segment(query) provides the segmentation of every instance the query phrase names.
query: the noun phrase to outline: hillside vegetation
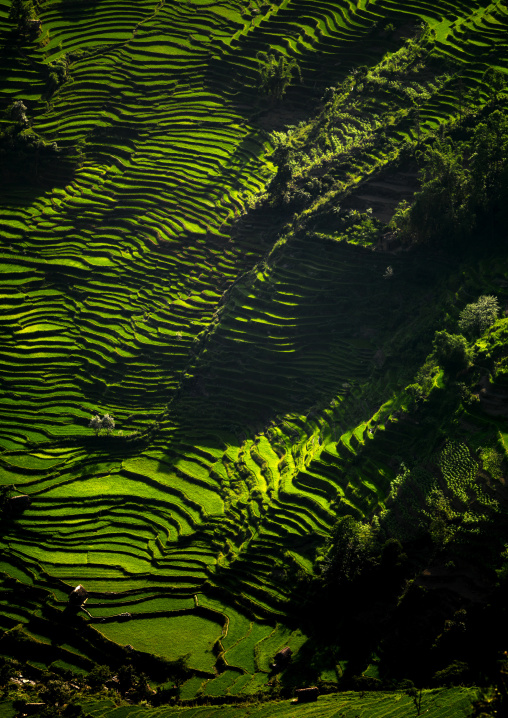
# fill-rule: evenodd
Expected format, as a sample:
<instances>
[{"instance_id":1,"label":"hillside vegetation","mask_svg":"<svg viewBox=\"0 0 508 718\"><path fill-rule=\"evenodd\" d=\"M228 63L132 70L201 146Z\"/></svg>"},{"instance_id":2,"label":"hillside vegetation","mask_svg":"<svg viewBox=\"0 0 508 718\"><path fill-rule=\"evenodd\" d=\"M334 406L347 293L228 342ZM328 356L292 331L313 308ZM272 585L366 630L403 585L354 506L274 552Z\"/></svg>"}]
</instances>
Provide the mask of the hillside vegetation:
<instances>
[{"instance_id":1,"label":"hillside vegetation","mask_svg":"<svg viewBox=\"0 0 508 718\"><path fill-rule=\"evenodd\" d=\"M508 6L504 2L423 0L197 0L125 3L108 0L0 0L0 259L2 266L0 437L1 532L0 585L0 676L5 698L45 703L48 715L83 710L99 717L122 701L215 703L290 698L296 688L317 685L322 693L342 693L318 699L332 715L396 715L390 704L420 713L420 687L439 715L488 714L507 708L506 601L508 586L508 349L508 258L505 247L508 199ZM288 645L292 662L273 668L274 655ZM87 602L69 603L68 594L82 584ZM216 709L185 709L203 718ZM98 692L104 703L88 704Z\"/></svg>"}]
</instances>

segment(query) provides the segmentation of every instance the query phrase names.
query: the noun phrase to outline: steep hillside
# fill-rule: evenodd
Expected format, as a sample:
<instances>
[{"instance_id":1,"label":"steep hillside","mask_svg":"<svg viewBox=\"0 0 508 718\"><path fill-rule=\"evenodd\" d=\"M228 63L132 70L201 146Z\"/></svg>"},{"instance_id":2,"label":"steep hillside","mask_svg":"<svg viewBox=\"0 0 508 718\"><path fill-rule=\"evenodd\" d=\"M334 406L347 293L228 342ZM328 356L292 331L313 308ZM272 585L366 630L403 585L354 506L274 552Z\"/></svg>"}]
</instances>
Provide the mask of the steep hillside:
<instances>
[{"instance_id":1,"label":"steep hillside","mask_svg":"<svg viewBox=\"0 0 508 718\"><path fill-rule=\"evenodd\" d=\"M2 492L0 655L22 663L5 663L5 684L13 669L37 681L31 689L10 682L11 691L35 696L49 676L85 675L102 664L124 677L108 689L134 701L153 698L140 672L160 687L158 701L288 695L297 687L318 684L324 691L461 684L506 686L498 663L506 646L496 626L505 619L508 538L506 341L508 266L505 246L508 188L508 5L469 0L459 3L328 0L142 2L1 0L0 238L3 273L0 420L0 480ZM272 666L275 654L289 645L292 663ZM87 591L87 603L67 597L78 584ZM90 679L98 691L110 674Z\"/></svg>"}]
</instances>

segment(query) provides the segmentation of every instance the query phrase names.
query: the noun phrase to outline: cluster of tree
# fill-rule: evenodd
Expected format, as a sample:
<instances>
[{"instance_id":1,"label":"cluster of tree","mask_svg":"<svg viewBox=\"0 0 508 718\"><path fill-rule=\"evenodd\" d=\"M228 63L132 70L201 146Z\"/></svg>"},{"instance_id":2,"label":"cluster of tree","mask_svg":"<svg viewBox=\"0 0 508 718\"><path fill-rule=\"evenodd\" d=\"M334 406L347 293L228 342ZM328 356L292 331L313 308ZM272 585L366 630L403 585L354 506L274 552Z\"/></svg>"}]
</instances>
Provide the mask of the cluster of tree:
<instances>
[{"instance_id":1,"label":"cluster of tree","mask_svg":"<svg viewBox=\"0 0 508 718\"><path fill-rule=\"evenodd\" d=\"M434 338L433 346L435 358L444 369L451 372L467 368L471 363L474 357L474 351L468 340L474 340L478 337L490 326L495 322L499 314L499 303L496 297L488 295L482 295L476 302L468 304L461 312L458 322L459 333L449 333L445 330L437 331Z\"/></svg>"},{"instance_id":2,"label":"cluster of tree","mask_svg":"<svg viewBox=\"0 0 508 718\"><path fill-rule=\"evenodd\" d=\"M505 577L505 587L491 588L493 603L487 611L483 605L466 610L463 598L443 590L426 591L415 579L437 557L444 563L452 552L460 549L440 540L442 519L438 511L428 525L428 530L417 537L402 543L398 539L389 538L372 523L358 521L350 516L341 517L336 524L321 564L321 576L313 580L306 592L311 597L303 610L312 617L312 629L325 645L339 644L348 654L351 662L340 680L343 690L390 690L403 688L399 682L405 679L415 681L420 686L475 685L495 670L496 658L502 642L489 628L501 619L500 606L508 584ZM370 659L371 651L375 651L382 659L380 666L382 679L358 679ZM449 560L450 572L454 571L453 562ZM412 690L412 697L421 698Z\"/></svg>"},{"instance_id":3,"label":"cluster of tree","mask_svg":"<svg viewBox=\"0 0 508 718\"><path fill-rule=\"evenodd\" d=\"M507 216L508 182L508 112L502 105L498 107L489 106L474 128L460 127L453 136L437 139L418 155L421 166L420 172L422 185L411 207L406 203L399 207L392 220L390 227L404 242L429 243L436 246L453 248L477 239L480 234L484 239L494 237L496 228L502 225Z\"/></svg>"},{"instance_id":4,"label":"cluster of tree","mask_svg":"<svg viewBox=\"0 0 508 718\"><path fill-rule=\"evenodd\" d=\"M474 343L485 331L495 323L499 315L500 309L498 299L491 295L481 295L477 301L466 305L461 311L458 319L451 328L455 331L437 330L434 335L431 353L415 377L415 382L406 387L406 391L413 401L415 406L419 406L429 394L435 383L435 379L440 367L451 377L461 371L470 368L478 358ZM467 400L470 395L465 384L459 382L456 386L460 389L462 399Z\"/></svg>"},{"instance_id":5,"label":"cluster of tree","mask_svg":"<svg viewBox=\"0 0 508 718\"><path fill-rule=\"evenodd\" d=\"M285 55L276 53L259 52L257 56L259 63L259 78L258 87L261 92L277 100L281 100L289 87L293 82L294 76L298 76L300 83L302 78L301 74L301 70L297 61L293 58L289 58Z\"/></svg>"},{"instance_id":6,"label":"cluster of tree","mask_svg":"<svg viewBox=\"0 0 508 718\"><path fill-rule=\"evenodd\" d=\"M428 53L425 47L427 27L414 28L415 37L407 40L397 52L389 53L376 68L356 67L336 86L327 88L318 113L311 119L286 128L286 132L273 132L271 137L275 150L271 159L277 167L277 174L271 184L267 198L272 205L288 205L297 210L310 207L314 202L323 212L325 195L329 206L337 194L341 194L357 172L359 156L368 156L374 147L383 149L383 155L397 157L400 153L400 143L386 131L394 125L408 123L408 105L414 107L417 114L422 101L427 99L451 79L447 74L437 77L431 91L426 80L419 84L408 77L420 70ZM269 87L269 77L280 77L289 71L280 58L262 53L260 69L260 87ZM381 115L375 110L372 114L358 111L360 104L367 108L380 89L391 110ZM367 220L361 231L360 242L376 241L378 233L370 231Z\"/></svg>"},{"instance_id":7,"label":"cluster of tree","mask_svg":"<svg viewBox=\"0 0 508 718\"><path fill-rule=\"evenodd\" d=\"M7 485L0 487L0 513L7 507L9 500L11 494L16 490L14 485Z\"/></svg>"},{"instance_id":8,"label":"cluster of tree","mask_svg":"<svg viewBox=\"0 0 508 718\"><path fill-rule=\"evenodd\" d=\"M372 528L368 523L363 524L348 515L338 519L331 532L320 565L321 574L328 586L341 586L353 582L365 568L367 562L373 558L374 548L374 539Z\"/></svg>"},{"instance_id":9,"label":"cluster of tree","mask_svg":"<svg viewBox=\"0 0 508 718\"><path fill-rule=\"evenodd\" d=\"M104 432L109 436L115 428L115 420L113 416L107 413L101 417L98 413L92 416L89 422L88 426L93 429L96 435L97 436Z\"/></svg>"},{"instance_id":10,"label":"cluster of tree","mask_svg":"<svg viewBox=\"0 0 508 718\"><path fill-rule=\"evenodd\" d=\"M12 103L5 111L4 116L7 122L0 134L0 182L11 183L15 182L32 183L47 169L54 167L55 161L60 155L60 150L56 142L46 141L35 132L30 126L27 106L20 99Z\"/></svg>"},{"instance_id":11,"label":"cluster of tree","mask_svg":"<svg viewBox=\"0 0 508 718\"><path fill-rule=\"evenodd\" d=\"M15 27L17 34L21 36L26 36L32 39L40 33L41 29L41 24L37 17L36 11L34 5L33 0L11 0L11 4L8 17L10 21Z\"/></svg>"},{"instance_id":12,"label":"cluster of tree","mask_svg":"<svg viewBox=\"0 0 508 718\"><path fill-rule=\"evenodd\" d=\"M142 671L138 670L129 659L114 669L110 666L97 664L86 674L75 674L71 670L51 665L47 670L34 669L31 665L24 662L0 656L0 686L4 699L9 698L14 701L14 706L20 713L27 712L37 703L38 714L45 718L64 715L68 718L76 718L83 714L81 702L94 696L103 697L107 694L117 699L120 697L132 703L148 702L155 706L172 703L178 698L181 685L193 674L187 665L188 656L172 661L165 661L156 678L162 683L155 690L150 686L148 676Z\"/></svg>"},{"instance_id":13,"label":"cluster of tree","mask_svg":"<svg viewBox=\"0 0 508 718\"><path fill-rule=\"evenodd\" d=\"M372 209L368 209L364 212L358 210L352 209L341 211L339 207L335 212L337 219L337 227L335 231L340 237L353 244L362 244L373 246L380 239L383 232L383 226L381 222L373 216ZM383 276L390 279L394 270L390 267L388 273Z\"/></svg>"},{"instance_id":14,"label":"cluster of tree","mask_svg":"<svg viewBox=\"0 0 508 718\"><path fill-rule=\"evenodd\" d=\"M314 177L305 177L296 179L293 174L297 168L292 151L285 148L279 148L272 156L272 161L277 167L277 172L269 186L269 193L267 197L270 205L282 208L289 213L301 210L309 205L313 200L328 190L334 181L329 177L318 178Z\"/></svg>"},{"instance_id":15,"label":"cluster of tree","mask_svg":"<svg viewBox=\"0 0 508 718\"><path fill-rule=\"evenodd\" d=\"M47 91L48 95L52 95L66 80L68 76L68 59L66 55L63 55L53 62L48 63L46 67L47 78L46 83Z\"/></svg>"}]
</instances>

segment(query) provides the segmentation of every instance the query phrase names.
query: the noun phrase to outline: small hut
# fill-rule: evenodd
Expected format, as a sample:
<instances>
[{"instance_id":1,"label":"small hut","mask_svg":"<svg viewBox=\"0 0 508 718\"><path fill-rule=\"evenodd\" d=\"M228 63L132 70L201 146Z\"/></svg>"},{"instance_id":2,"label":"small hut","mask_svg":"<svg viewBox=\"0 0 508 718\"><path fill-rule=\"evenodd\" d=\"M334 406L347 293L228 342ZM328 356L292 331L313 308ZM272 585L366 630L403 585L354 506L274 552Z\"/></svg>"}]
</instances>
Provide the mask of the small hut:
<instances>
[{"instance_id":1,"label":"small hut","mask_svg":"<svg viewBox=\"0 0 508 718\"><path fill-rule=\"evenodd\" d=\"M277 669L281 669L287 665L291 660L293 651L290 647L286 647L277 652L274 658L274 661L271 665L272 668Z\"/></svg>"},{"instance_id":2,"label":"small hut","mask_svg":"<svg viewBox=\"0 0 508 718\"><path fill-rule=\"evenodd\" d=\"M316 701L318 697L319 693L318 687L307 687L309 688L295 689L295 703L303 703Z\"/></svg>"},{"instance_id":3,"label":"small hut","mask_svg":"<svg viewBox=\"0 0 508 718\"><path fill-rule=\"evenodd\" d=\"M21 494L9 498L7 506L9 512L21 512L30 506L31 502L31 497L25 494Z\"/></svg>"},{"instance_id":4,"label":"small hut","mask_svg":"<svg viewBox=\"0 0 508 718\"><path fill-rule=\"evenodd\" d=\"M42 21L39 19L30 19L26 20L26 26L28 30L41 32L42 28Z\"/></svg>"},{"instance_id":5,"label":"small hut","mask_svg":"<svg viewBox=\"0 0 508 718\"><path fill-rule=\"evenodd\" d=\"M69 597L69 603L75 606L82 606L86 601L88 597L88 594L85 588L80 584L70 592Z\"/></svg>"},{"instance_id":6,"label":"small hut","mask_svg":"<svg viewBox=\"0 0 508 718\"><path fill-rule=\"evenodd\" d=\"M40 35L42 31L42 21L39 19L32 19L30 20L26 20L24 26L24 30L30 37L34 38Z\"/></svg>"}]
</instances>

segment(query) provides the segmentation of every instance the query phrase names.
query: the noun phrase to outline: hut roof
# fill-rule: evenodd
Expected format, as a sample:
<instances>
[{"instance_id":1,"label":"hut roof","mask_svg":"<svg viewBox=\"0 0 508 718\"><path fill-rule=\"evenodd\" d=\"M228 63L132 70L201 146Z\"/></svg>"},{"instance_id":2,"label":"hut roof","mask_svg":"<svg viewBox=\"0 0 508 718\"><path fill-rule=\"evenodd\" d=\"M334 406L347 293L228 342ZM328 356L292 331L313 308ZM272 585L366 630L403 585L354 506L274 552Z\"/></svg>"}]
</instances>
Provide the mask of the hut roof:
<instances>
[{"instance_id":1,"label":"hut roof","mask_svg":"<svg viewBox=\"0 0 508 718\"><path fill-rule=\"evenodd\" d=\"M275 661L288 660L292 657L292 650L290 647L286 647L277 652L275 656Z\"/></svg>"},{"instance_id":2,"label":"hut roof","mask_svg":"<svg viewBox=\"0 0 508 718\"><path fill-rule=\"evenodd\" d=\"M69 602L76 604L81 604L85 602L88 596L86 589L80 584L70 592L69 597Z\"/></svg>"},{"instance_id":3,"label":"hut roof","mask_svg":"<svg viewBox=\"0 0 508 718\"><path fill-rule=\"evenodd\" d=\"M319 693L319 688L315 686L313 687L309 687L295 690L295 695L297 702L302 702L313 701L317 700Z\"/></svg>"}]
</instances>

